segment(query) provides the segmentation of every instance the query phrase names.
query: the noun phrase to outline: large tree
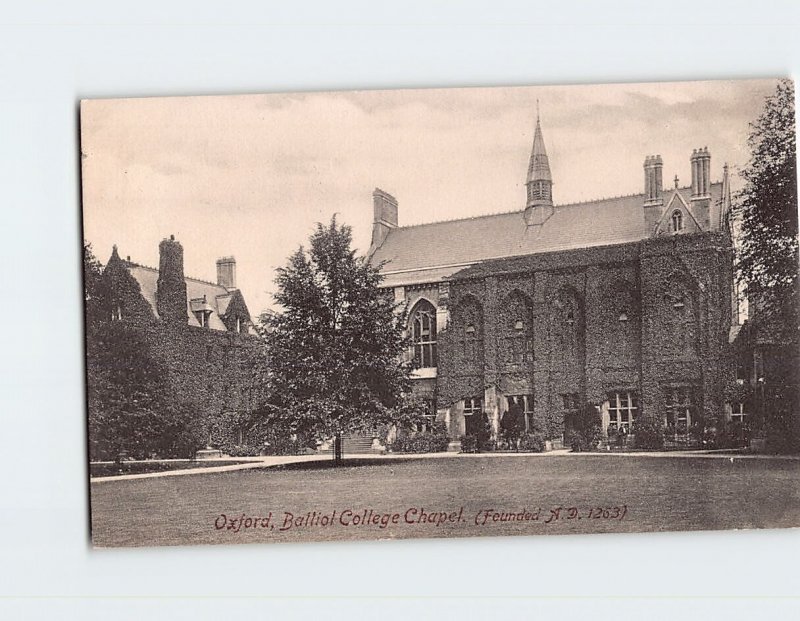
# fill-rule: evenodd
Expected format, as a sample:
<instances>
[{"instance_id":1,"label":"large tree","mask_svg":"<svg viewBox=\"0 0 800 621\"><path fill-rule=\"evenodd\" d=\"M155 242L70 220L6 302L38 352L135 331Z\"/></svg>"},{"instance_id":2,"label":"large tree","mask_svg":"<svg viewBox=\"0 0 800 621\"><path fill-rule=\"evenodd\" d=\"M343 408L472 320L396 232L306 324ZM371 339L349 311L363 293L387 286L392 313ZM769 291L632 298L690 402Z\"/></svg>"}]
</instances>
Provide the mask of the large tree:
<instances>
[{"instance_id":1,"label":"large tree","mask_svg":"<svg viewBox=\"0 0 800 621\"><path fill-rule=\"evenodd\" d=\"M752 306L751 316L762 323L769 323L782 328L780 338L794 342L797 338L798 288L798 213L794 86L792 80L781 80L772 95L766 98L761 115L752 124L748 142L751 152L750 161L741 173L746 183L738 196L738 214L741 222L737 256L737 268Z\"/></svg>"},{"instance_id":2,"label":"large tree","mask_svg":"<svg viewBox=\"0 0 800 621\"><path fill-rule=\"evenodd\" d=\"M267 345L269 406L263 412L270 422L292 432L336 439L335 458L340 460L341 434L373 429L380 425L393 422L405 413L410 369L402 356L405 344L402 313L397 313L393 297L380 289L382 279L378 266L373 266L351 248L351 227L337 224L335 216L327 226L318 224L307 249L300 247L289 259L287 265L277 270L275 299L281 309L261 317L261 333Z\"/></svg>"}]
</instances>

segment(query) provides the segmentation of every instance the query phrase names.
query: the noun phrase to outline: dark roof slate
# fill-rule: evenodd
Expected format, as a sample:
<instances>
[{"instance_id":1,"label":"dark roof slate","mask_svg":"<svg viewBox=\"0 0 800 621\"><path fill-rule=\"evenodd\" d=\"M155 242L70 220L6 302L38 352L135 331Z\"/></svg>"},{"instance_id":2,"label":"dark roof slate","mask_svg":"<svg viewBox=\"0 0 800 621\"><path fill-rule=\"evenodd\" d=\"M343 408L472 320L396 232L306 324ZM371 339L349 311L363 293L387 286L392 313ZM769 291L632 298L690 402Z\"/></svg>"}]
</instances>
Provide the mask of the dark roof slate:
<instances>
[{"instance_id":1,"label":"dark roof slate","mask_svg":"<svg viewBox=\"0 0 800 621\"><path fill-rule=\"evenodd\" d=\"M556 206L552 215L541 225L526 225L523 210L462 219L402 227L390 230L382 245L372 253L373 263L384 262L384 286L397 286L442 280L469 265L484 261L533 254L620 244L639 241L651 235L645 229L643 193L566 205ZM721 198L721 183L715 183L711 186L712 204ZM675 189L664 190L664 203L668 204ZM679 192L689 203L689 188L680 188Z\"/></svg>"},{"instance_id":2,"label":"dark roof slate","mask_svg":"<svg viewBox=\"0 0 800 621\"><path fill-rule=\"evenodd\" d=\"M206 281L185 277L187 288L187 324L197 327L201 326L194 312L197 308L193 308L193 301L201 300L205 297L205 303L212 311L208 319L208 328L226 332L226 327L222 320L226 313L228 305L233 295L233 291L228 291L225 287ZM127 262L128 271L138 282L143 296L150 305L155 316L158 317L156 298L157 281L159 273L157 269L133 263Z\"/></svg>"}]
</instances>

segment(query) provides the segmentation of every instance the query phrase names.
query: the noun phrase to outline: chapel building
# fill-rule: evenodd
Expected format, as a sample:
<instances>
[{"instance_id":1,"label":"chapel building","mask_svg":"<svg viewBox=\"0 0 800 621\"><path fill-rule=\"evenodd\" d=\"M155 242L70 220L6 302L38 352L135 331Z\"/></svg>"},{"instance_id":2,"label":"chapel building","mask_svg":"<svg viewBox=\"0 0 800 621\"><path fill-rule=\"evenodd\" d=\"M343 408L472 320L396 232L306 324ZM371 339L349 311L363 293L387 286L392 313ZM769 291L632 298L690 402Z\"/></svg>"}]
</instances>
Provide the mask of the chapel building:
<instances>
[{"instance_id":1,"label":"chapel building","mask_svg":"<svg viewBox=\"0 0 800 621\"><path fill-rule=\"evenodd\" d=\"M630 431L635 420L646 416L661 421L672 439L686 438L703 414L731 417L724 393L729 342L737 317L730 224L731 195L727 165L719 183L711 180L711 155L705 146L690 154L691 186L663 187L663 161L659 155L645 157L643 193L564 205L554 202L553 179L538 117L527 174L524 208L511 212L410 226L399 227L398 201L380 188L374 191L371 262L382 264L383 284L407 308L414 392L425 400L431 416L445 423L452 440L475 433L482 413L486 413L496 436L503 414L515 403L524 410L526 429L543 433L556 448L562 443L565 418L588 402L600 408L604 433Z\"/></svg>"}]
</instances>

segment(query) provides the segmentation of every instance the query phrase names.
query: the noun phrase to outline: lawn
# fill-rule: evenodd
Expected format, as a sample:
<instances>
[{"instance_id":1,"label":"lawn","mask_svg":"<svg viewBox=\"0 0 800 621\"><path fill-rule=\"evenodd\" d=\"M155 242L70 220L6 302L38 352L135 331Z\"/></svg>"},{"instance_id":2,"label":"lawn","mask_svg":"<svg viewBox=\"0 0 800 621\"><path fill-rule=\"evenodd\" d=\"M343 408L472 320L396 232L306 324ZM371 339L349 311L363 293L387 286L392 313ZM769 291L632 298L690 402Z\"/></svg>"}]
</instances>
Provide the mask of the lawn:
<instances>
[{"instance_id":1,"label":"lawn","mask_svg":"<svg viewBox=\"0 0 800 621\"><path fill-rule=\"evenodd\" d=\"M242 464L249 462L238 460L209 460L205 461L189 460L172 460L168 461L136 461L116 463L104 462L90 464L90 477L103 477L133 474L141 474L155 472L163 472L167 471L214 467Z\"/></svg>"},{"instance_id":2,"label":"lawn","mask_svg":"<svg viewBox=\"0 0 800 621\"><path fill-rule=\"evenodd\" d=\"M96 483L91 485L93 540L97 546L212 544L427 537L520 535L783 527L800 525L800 460L596 455L537 456L457 456L433 459L418 458L352 461L341 468L330 468L327 462L228 472Z\"/></svg>"}]
</instances>

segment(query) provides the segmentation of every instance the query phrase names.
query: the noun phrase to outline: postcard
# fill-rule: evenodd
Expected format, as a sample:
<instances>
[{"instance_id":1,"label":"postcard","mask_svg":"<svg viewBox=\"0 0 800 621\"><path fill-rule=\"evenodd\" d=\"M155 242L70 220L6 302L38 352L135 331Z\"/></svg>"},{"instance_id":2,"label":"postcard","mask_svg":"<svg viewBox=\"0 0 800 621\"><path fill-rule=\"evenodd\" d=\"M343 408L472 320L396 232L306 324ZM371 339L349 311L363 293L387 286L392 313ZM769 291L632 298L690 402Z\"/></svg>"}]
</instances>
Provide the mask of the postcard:
<instances>
[{"instance_id":1,"label":"postcard","mask_svg":"<svg viewBox=\"0 0 800 621\"><path fill-rule=\"evenodd\" d=\"M87 427L92 541L98 547L294 542L800 527L800 396L798 392L798 252L794 83L778 78L726 81L335 92L83 100L80 111L86 348Z\"/></svg>"}]
</instances>

